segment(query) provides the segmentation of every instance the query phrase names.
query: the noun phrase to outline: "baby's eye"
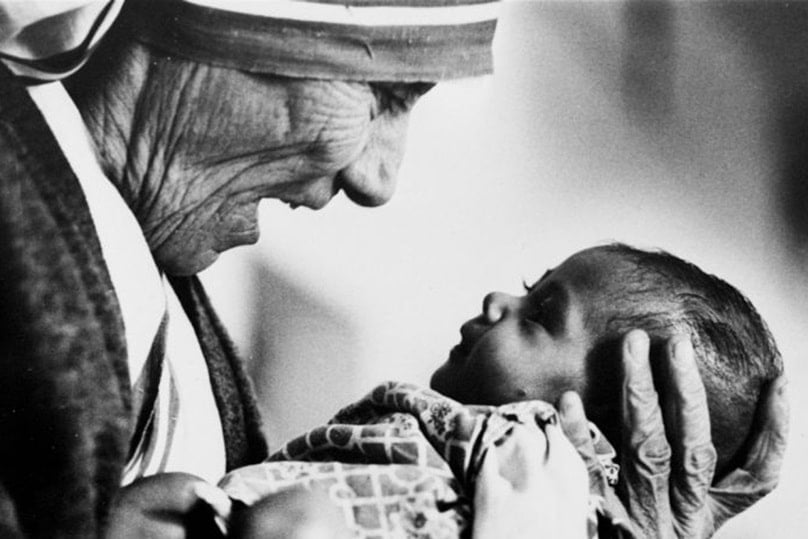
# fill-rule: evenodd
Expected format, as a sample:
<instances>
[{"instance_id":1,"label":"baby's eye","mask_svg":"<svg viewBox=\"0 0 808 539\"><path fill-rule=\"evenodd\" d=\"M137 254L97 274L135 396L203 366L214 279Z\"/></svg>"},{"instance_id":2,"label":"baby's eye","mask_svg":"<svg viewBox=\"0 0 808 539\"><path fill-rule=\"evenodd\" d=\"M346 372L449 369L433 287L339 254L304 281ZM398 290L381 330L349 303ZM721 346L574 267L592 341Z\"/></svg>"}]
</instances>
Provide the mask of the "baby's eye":
<instances>
[{"instance_id":1,"label":"baby's eye","mask_svg":"<svg viewBox=\"0 0 808 539\"><path fill-rule=\"evenodd\" d=\"M551 297L545 297L539 301L535 301L525 309L524 318L528 321L540 324L544 326L546 325L548 321L547 317L549 309L548 309Z\"/></svg>"},{"instance_id":2,"label":"baby's eye","mask_svg":"<svg viewBox=\"0 0 808 539\"><path fill-rule=\"evenodd\" d=\"M525 319L529 321L541 324L544 319L544 314L543 310L539 309L532 309L525 314Z\"/></svg>"},{"instance_id":3,"label":"baby's eye","mask_svg":"<svg viewBox=\"0 0 808 539\"><path fill-rule=\"evenodd\" d=\"M527 322L533 323L545 326L547 321L547 308L553 295L537 290L537 284L532 285L523 279L522 285L526 293L526 303L523 313L523 319Z\"/></svg>"}]
</instances>

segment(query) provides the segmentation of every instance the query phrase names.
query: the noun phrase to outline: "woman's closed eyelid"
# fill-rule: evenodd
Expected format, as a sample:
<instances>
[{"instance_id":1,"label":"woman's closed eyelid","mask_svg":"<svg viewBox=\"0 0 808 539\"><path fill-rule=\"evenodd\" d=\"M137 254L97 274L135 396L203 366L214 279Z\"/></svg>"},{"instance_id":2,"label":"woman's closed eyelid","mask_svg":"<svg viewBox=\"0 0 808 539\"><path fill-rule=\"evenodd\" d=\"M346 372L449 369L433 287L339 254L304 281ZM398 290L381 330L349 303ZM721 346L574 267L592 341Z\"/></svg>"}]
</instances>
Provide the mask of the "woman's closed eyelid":
<instances>
[{"instance_id":1,"label":"woman's closed eyelid","mask_svg":"<svg viewBox=\"0 0 808 539\"><path fill-rule=\"evenodd\" d=\"M372 119L388 111L393 114L406 113L412 108L417 100L430 89L434 86L434 83L371 83L370 85L375 98L375 114L370 115Z\"/></svg>"}]
</instances>

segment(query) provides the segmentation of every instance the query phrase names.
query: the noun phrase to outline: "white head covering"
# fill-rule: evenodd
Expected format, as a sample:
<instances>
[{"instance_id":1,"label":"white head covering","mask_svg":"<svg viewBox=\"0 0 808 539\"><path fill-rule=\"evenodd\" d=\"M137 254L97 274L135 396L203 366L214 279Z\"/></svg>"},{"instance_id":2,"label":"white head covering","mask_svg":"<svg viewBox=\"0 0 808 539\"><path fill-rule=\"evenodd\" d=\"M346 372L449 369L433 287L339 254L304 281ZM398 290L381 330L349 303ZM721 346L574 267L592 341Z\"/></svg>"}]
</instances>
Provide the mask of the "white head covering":
<instances>
[{"instance_id":1,"label":"white head covering","mask_svg":"<svg viewBox=\"0 0 808 539\"><path fill-rule=\"evenodd\" d=\"M124 0L0 0L0 59L16 74L26 78L41 81L59 80L75 72L87 59L119 13Z\"/></svg>"},{"instance_id":2,"label":"white head covering","mask_svg":"<svg viewBox=\"0 0 808 539\"><path fill-rule=\"evenodd\" d=\"M278 74L286 76L377 81L434 81L489 73L492 69L492 43L499 6L498 0L143 0L130 0L135 13L136 37L171 54L199 61L253 72Z\"/></svg>"},{"instance_id":3,"label":"white head covering","mask_svg":"<svg viewBox=\"0 0 808 539\"><path fill-rule=\"evenodd\" d=\"M384 81L432 81L489 73L492 68L491 44L496 23L499 0L126 0L125 16L134 38L172 55L230 68L296 77ZM0 0L0 57L13 72L34 81L58 80L73 73L84 63L120 12L125 0Z\"/></svg>"}]
</instances>

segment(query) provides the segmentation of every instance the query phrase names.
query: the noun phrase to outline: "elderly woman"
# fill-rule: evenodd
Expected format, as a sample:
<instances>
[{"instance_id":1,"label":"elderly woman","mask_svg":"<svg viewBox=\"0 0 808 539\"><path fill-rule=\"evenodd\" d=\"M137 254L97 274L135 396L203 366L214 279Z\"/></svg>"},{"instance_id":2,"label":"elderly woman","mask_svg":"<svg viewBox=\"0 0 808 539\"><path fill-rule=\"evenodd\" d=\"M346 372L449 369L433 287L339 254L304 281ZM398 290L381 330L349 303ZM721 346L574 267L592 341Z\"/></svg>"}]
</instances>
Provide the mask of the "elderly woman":
<instances>
[{"instance_id":1,"label":"elderly woman","mask_svg":"<svg viewBox=\"0 0 808 539\"><path fill-rule=\"evenodd\" d=\"M199 501L197 489L173 489L171 472L184 472L212 482L229 469L262 460L267 452L252 391L239 359L195 276L227 249L258 240L256 209L263 197L319 209L341 191L360 206L380 205L392 196L411 106L436 80L487 73L491 68L490 43L495 23L494 4L479 0L356 2L351 9L333 3L265 2L226 3L207 0L151 2L144 0L61 2L1 2L0 33L0 288L3 330L0 344L0 530L4 536L85 537L131 533L187 534ZM622 352L626 367L624 468L627 506L638 531L662 535L708 533L771 489L776 482L785 429L778 413L784 402L777 390L762 406L761 432L741 469L708 494L714 467L705 403L693 403L671 429L669 447L643 341L630 335ZM497 496L482 497L485 535L496 536L508 499L521 493L490 481ZM585 459L591 452L581 405L573 399L560 407L566 431ZM663 399L686 399L701 383L694 370L675 370ZM672 353L662 358L678 366L687 361Z\"/></svg>"}]
</instances>

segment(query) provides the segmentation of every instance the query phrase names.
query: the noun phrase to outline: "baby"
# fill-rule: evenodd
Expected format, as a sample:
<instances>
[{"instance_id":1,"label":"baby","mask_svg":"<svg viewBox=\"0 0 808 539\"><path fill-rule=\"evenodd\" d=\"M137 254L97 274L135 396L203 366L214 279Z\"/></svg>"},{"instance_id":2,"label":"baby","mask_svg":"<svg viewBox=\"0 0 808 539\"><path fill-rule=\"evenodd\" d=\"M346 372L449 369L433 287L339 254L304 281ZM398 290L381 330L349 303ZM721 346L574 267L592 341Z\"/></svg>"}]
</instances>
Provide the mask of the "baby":
<instances>
[{"instance_id":1,"label":"baby","mask_svg":"<svg viewBox=\"0 0 808 539\"><path fill-rule=\"evenodd\" d=\"M444 440L443 432L455 427L441 421L461 404L490 405L486 410L518 401L556 401L568 389L580 393L588 416L617 447L620 424L619 404L621 380L618 346L623 335L632 328L647 331L652 341L652 369L654 349L676 334L688 334L693 343L697 364L706 390L713 440L717 453L716 478L736 467L749 434L758 397L763 387L782 372L781 358L769 331L750 302L731 285L668 253L642 251L618 243L577 252L530 287L519 297L494 292L485 297L481 314L461 325L461 341L431 378L431 388L450 399L440 403L438 394L426 395L394 385L382 386L357 406L342 412L331 423L361 424L368 419L382 423L379 436L364 446L348 444L368 428L354 431L347 425L326 426L288 444L275 460L310 460L366 463L370 447L381 438L386 443L408 429L396 429L394 421L366 414L389 401L396 412L411 411L430 442L424 445L441 449L457 442ZM435 507L450 506L441 490ZM452 465L450 475L465 475L466 469ZM246 521L261 522L260 513L254 512ZM296 468L279 473L282 478L301 471ZM338 473L350 476L356 469L340 468ZM387 455L388 463L399 462L396 455ZM413 512L398 506L388 512ZM460 484L458 500L469 485ZM461 414L470 425L475 416ZM330 451L317 454L326 445ZM480 431L478 424L467 429Z\"/></svg>"},{"instance_id":2,"label":"baby","mask_svg":"<svg viewBox=\"0 0 808 539\"><path fill-rule=\"evenodd\" d=\"M699 369L706 390L713 440L717 453L716 478L735 467L749 433L761 387L783 372L781 358L770 332L751 303L735 287L689 263L667 253L642 251L619 243L577 252L530 287L518 298L497 292L485 296L482 314L461 326L461 342L452 350L448 360L432 376L430 387L461 402L495 405L519 400L538 399L554 403L567 389L580 393L588 416L618 447L620 415L618 405L621 376L617 348L621 337L631 329L643 329L651 336L652 349L677 333L690 335Z\"/></svg>"}]
</instances>

